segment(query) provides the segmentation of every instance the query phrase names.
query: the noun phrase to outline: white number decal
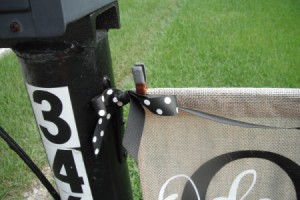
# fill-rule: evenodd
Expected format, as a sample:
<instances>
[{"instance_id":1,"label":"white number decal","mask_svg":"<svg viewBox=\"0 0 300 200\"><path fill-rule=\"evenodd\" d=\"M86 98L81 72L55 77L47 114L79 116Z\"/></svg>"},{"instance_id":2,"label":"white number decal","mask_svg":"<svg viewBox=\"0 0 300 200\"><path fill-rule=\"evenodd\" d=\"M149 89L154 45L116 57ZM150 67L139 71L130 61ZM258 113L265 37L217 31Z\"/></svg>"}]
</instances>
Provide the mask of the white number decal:
<instances>
[{"instance_id":1,"label":"white number decal","mask_svg":"<svg viewBox=\"0 0 300 200\"><path fill-rule=\"evenodd\" d=\"M32 105L40 131L49 162L55 175L56 183L60 192L61 198L67 200L83 200L92 199L91 193L85 167L83 161L82 153L76 149L80 148L80 144L72 107L68 89L67 87L49 88L43 88L32 86L27 83L27 88Z\"/></svg>"}]
</instances>

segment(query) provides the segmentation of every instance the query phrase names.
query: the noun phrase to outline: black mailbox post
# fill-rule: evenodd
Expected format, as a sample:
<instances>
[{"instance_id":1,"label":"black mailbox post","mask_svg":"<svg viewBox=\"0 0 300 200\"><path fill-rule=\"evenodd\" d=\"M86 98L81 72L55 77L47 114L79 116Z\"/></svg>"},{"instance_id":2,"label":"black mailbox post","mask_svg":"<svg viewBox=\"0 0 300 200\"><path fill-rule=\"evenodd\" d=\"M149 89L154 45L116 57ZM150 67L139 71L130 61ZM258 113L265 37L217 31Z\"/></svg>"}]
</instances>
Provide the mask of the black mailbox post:
<instances>
[{"instance_id":1,"label":"black mailbox post","mask_svg":"<svg viewBox=\"0 0 300 200\"><path fill-rule=\"evenodd\" d=\"M114 82L111 64L110 50L107 35L108 28L119 28L119 22L118 3L113 0L27 0L1 0L0 5L0 47L7 47L12 48L19 58L28 93L48 159L55 176L55 179L61 199L76 200L100 199L115 200L128 200L132 199L131 191L125 153L121 143L123 135L123 121L121 111L108 126L101 149L101 155L95 158L92 143L94 129L97 123L97 114L93 109L90 102L92 98L98 95L109 87L114 87Z\"/></svg>"}]
</instances>

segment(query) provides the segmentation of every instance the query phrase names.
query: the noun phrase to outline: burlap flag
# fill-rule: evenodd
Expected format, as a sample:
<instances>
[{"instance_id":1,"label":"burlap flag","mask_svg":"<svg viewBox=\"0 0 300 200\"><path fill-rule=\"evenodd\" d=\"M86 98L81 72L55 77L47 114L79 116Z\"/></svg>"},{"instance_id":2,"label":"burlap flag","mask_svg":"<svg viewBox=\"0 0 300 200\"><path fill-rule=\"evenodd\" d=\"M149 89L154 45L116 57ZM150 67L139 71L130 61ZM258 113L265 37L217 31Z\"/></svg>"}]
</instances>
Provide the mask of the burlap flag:
<instances>
[{"instance_id":1,"label":"burlap flag","mask_svg":"<svg viewBox=\"0 0 300 200\"><path fill-rule=\"evenodd\" d=\"M300 89L270 89L234 88L230 89L224 88L215 89L194 88L190 89L153 89L148 91L149 94L162 95L176 95L180 114L173 116L162 116L154 114L146 110L145 122L138 154L138 161L144 200L172 200L177 199L190 200L199 199L203 200L268 199L287 200L300 199L300 129Z\"/></svg>"}]
</instances>

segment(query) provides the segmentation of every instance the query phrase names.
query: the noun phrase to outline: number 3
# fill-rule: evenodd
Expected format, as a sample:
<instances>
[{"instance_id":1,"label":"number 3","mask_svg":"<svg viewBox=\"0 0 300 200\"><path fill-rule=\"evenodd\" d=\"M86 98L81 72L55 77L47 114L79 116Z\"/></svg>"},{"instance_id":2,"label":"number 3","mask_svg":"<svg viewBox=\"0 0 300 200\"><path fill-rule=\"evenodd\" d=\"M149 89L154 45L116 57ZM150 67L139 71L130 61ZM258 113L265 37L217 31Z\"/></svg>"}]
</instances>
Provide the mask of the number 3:
<instances>
[{"instance_id":1,"label":"number 3","mask_svg":"<svg viewBox=\"0 0 300 200\"><path fill-rule=\"evenodd\" d=\"M62 112L63 106L61 100L56 96L55 95L45 91L38 90L33 92L33 99L35 103L41 104L43 100L45 100L49 103L51 107L51 111L42 111L42 114L45 121L48 121L54 123L58 129L58 134L54 135L49 132L48 128L45 127L41 125L39 125L41 130L46 138L53 143L57 144L61 144L65 143L70 139L71 135L71 131L70 127L67 123L66 121L59 117Z\"/></svg>"}]
</instances>

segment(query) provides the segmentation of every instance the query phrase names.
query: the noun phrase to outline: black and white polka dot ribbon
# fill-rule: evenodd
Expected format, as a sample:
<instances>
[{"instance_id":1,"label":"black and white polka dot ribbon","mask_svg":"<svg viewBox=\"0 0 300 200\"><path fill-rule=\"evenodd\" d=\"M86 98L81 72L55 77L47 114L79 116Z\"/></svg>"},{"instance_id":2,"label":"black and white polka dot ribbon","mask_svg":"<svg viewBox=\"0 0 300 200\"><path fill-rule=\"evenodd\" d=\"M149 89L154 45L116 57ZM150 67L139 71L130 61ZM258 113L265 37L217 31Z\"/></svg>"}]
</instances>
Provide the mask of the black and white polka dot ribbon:
<instances>
[{"instance_id":1,"label":"black and white polka dot ribbon","mask_svg":"<svg viewBox=\"0 0 300 200\"><path fill-rule=\"evenodd\" d=\"M93 136L92 141L94 149L94 153L97 157L100 153L103 140L107 131L106 129L108 124L116 111L126 104L130 102L130 109L127 122L123 143L128 152L136 159L139 146L144 126L145 117L145 113L144 108L146 108L153 113L157 115L166 116L173 116L177 114L178 110L176 96L147 95L140 95L132 91L126 91L126 92L115 89L106 89L103 93L92 100L93 105L99 116L99 119L96 126Z\"/></svg>"},{"instance_id":2,"label":"black and white polka dot ribbon","mask_svg":"<svg viewBox=\"0 0 300 200\"><path fill-rule=\"evenodd\" d=\"M93 136L92 141L94 149L94 154L97 156L100 152L103 139L107 131L107 126L109 122L113 116L116 111L129 102L129 98L127 98L127 94L125 92L115 89L106 89L102 94L92 99L92 103L95 110L96 110L99 117Z\"/></svg>"}]
</instances>

